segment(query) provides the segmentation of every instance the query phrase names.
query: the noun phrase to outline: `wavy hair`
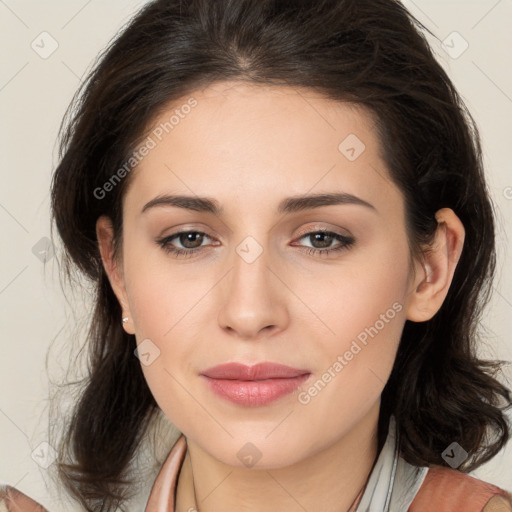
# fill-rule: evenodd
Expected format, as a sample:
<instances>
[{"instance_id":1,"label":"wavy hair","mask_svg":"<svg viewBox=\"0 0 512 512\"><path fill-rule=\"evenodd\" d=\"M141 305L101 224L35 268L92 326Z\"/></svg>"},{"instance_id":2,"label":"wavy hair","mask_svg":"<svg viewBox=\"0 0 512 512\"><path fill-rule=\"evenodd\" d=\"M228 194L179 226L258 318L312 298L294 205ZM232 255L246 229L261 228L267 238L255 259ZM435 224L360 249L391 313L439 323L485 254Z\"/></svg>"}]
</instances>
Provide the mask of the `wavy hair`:
<instances>
[{"instance_id":1,"label":"wavy hair","mask_svg":"<svg viewBox=\"0 0 512 512\"><path fill-rule=\"evenodd\" d=\"M106 214L113 221L116 255L122 246L122 197L132 175L128 175L101 200L96 193L129 158L152 120L171 103L198 88L222 81L237 80L270 85L310 88L330 99L358 104L373 115L383 157L392 178L405 197L409 247L418 258L428 246L436 229L435 211L445 207L453 209L466 228L465 245L446 299L433 319L420 323L406 322L392 373L383 391L378 433L381 444L391 413L396 417L402 458L415 465L446 465L440 454L455 440L471 455L458 469L469 472L493 457L508 441L511 429L504 411L511 405L511 391L496 379L503 362L480 360L476 353L481 338L479 325L482 312L489 299L496 265L494 212L484 176L479 132L471 115L431 49L424 33L429 31L396 0L155 0L144 6L99 57L69 109L62 127L59 161L53 176L51 195L52 218L64 245L65 275L83 274L93 288L95 305L87 335L88 370L58 449L57 471L68 492L89 511L113 510L127 500L136 477L128 469L159 409L147 385L138 359L134 355L135 337L126 333L120 324L121 310L102 265L95 228L98 217Z\"/></svg>"}]
</instances>

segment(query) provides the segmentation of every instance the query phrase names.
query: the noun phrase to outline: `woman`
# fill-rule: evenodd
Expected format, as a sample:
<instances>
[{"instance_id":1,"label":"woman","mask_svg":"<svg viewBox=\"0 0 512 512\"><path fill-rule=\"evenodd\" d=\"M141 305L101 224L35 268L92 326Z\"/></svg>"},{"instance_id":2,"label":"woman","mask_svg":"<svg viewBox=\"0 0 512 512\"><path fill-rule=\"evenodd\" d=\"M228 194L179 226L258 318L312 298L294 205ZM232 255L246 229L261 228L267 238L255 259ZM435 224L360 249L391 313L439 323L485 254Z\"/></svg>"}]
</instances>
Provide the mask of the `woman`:
<instances>
[{"instance_id":1,"label":"woman","mask_svg":"<svg viewBox=\"0 0 512 512\"><path fill-rule=\"evenodd\" d=\"M493 211L484 178L478 132L458 93L433 55L414 18L395 0L304 0L298 1L160 0L148 4L113 43L88 78L63 138L62 155L52 183L52 213L67 254L68 272L74 265L95 284L97 295L90 330L90 372L59 448L59 478L73 497L89 511L124 509L138 479L129 466L160 410L181 433L161 467L147 501L145 511L281 510L338 511L512 510L508 491L466 475L498 453L510 438L510 427L504 412L511 404L511 392L494 377L499 365L475 357L478 320L491 286L495 260ZM7 510L22 503L13 488L5 490Z\"/></svg>"}]
</instances>

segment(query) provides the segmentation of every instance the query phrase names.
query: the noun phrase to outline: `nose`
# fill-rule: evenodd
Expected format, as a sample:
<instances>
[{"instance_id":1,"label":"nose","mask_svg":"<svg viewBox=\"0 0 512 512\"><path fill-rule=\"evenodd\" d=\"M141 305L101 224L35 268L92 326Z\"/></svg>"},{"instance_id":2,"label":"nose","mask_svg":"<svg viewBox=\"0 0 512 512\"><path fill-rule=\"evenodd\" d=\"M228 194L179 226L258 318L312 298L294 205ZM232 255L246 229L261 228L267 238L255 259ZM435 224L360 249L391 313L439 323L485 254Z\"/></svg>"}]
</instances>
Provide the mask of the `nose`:
<instances>
[{"instance_id":1,"label":"nose","mask_svg":"<svg viewBox=\"0 0 512 512\"><path fill-rule=\"evenodd\" d=\"M272 335L286 328L289 318L286 302L289 292L284 284L284 276L279 276L267 256L268 252L252 238L238 246L232 259L233 264L230 271L223 281L221 288L218 321L220 326L234 336L248 340L255 340Z\"/></svg>"}]
</instances>

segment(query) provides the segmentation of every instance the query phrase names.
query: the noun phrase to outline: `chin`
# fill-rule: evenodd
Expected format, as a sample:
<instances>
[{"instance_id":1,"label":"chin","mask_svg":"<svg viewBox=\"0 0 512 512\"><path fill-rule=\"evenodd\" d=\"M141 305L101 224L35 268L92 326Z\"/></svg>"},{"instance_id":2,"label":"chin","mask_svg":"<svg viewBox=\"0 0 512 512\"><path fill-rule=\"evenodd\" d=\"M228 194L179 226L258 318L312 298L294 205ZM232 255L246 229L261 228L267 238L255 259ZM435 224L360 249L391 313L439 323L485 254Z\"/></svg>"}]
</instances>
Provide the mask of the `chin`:
<instances>
[{"instance_id":1,"label":"chin","mask_svg":"<svg viewBox=\"0 0 512 512\"><path fill-rule=\"evenodd\" d=\"M284 436L294 441L288 444L280 435L268 434L271 430L265 429L265 431L237 435L233 433L234 437L228 439L223 434L224 440L215 439L210 436L203 440L205 444L201 443L203 449L216 459L227 465L239 468L272 469L285 467L295 464L308 455L302 449L308 444L286 431Z\"/></svg>"}]
</instances>

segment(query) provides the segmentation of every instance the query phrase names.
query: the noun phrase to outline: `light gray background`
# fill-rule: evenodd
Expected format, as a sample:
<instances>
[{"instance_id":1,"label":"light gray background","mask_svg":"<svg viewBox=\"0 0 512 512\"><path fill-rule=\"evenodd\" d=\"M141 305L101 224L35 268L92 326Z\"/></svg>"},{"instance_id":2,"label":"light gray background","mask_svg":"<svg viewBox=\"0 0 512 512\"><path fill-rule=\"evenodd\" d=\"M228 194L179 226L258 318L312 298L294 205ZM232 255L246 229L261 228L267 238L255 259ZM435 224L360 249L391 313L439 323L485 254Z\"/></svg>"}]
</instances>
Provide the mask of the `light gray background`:
<instances>
[{"instance_id":1,"label":"light gray background","mask_svg":"<svg viewBox=\"0 0 512 512\"><path fill-rule=\"evenodd\" d=\"M48 362L53 378L61 376L67 363L71 336L75 342L84 341L72 331L75 325L83 326L90 312L86 294L72 302L75 312L66 302L60 288L56 260L48 251L46 268L34 252L45 248L44 236L49 238L49 187L52 171L57 160L57 134L61 119L84 74L100 51L144 1L122 1L78 0L56 1L0 0L0 48L1 56L0 89L1 149L0 225L2 236L0 259L0 317L3 336L0 363L0 480L15 486L39 501L52 512L68 511L72 508L59 502L53 487L46 488L47 470L37 463L37 453L43 453L47 439L48 374L44 362L50 343L54 343ZM481 131L489 186L498 210L498 238L499 264L494 296L485 316L489 341L481 347L482 356L512 361L511 321L512 315L512 276L509 237L512 230L512 176L510 160L512 106L511 33L512 0L404 0L404 4L443 41L453 48L445 48L429 37L440 60L464 98ZM512 491L512 447L508 448L473 474ZM40 53L51 49L52 39L40 33L47 31L57 43L57 49L44 59L30 45L36 45ZM132 510L142 510L151 480L142 484L139 505ZM512 386L512 369L507 369L508 384Z\"/></svg>"}]
</instances>

